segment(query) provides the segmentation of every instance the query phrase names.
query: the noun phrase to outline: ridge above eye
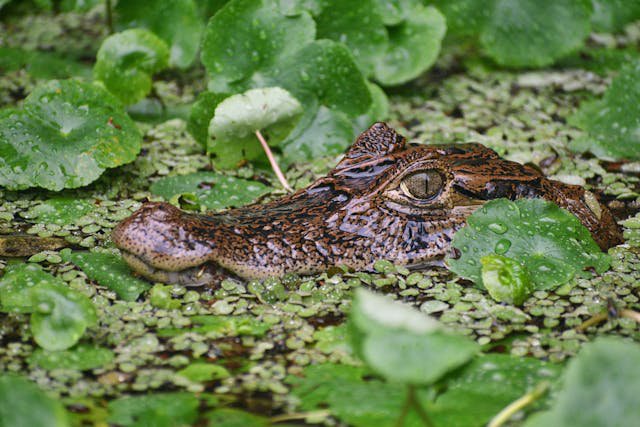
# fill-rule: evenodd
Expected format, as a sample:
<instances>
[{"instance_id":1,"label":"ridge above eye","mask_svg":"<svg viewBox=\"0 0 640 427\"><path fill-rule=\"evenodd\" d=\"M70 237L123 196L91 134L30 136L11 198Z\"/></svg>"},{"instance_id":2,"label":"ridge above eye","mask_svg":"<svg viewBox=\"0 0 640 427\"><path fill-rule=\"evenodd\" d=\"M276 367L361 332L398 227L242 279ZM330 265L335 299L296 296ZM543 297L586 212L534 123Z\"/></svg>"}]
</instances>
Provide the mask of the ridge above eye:
<instances>
[{"instance_id":1,"label":"ridge above eye","mask_svg":"<svg viewBox=\"0 0 640 427\"><path fill-rule=\"evenodd\" d=\"M405 177L401 182L400 187L404 194L408 197L420 200L428 200L433 198L440 193L444 185L444 180L441 174L435 169L417 171Z\"/></svg>"}]
</instances>

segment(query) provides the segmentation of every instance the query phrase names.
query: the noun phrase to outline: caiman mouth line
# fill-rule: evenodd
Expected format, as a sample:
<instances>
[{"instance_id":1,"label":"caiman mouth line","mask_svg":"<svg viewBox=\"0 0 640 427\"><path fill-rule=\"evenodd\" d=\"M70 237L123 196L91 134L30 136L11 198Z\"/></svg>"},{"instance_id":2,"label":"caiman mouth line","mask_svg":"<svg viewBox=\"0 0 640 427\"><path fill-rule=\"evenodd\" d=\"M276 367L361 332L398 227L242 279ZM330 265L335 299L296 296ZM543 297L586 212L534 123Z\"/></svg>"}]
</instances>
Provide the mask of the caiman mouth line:
<instances>
[{"instance_id":1,"label":"caiman mouth line","mask_svg":"<svg viewBox=\"0 0 640 427\"><path fill-rule=\"evenodd\" d=\"M172 271L164 270L154 267L140 257L128 251L121 249L122 257L125 262L136 272L148 279L159 282L168 283L174 283L182 285L195 286L202 286L210 283L225 270L213 263L207 262L201 265L187 268L182 270ZM224 273L227 277L229 273L225 271Z\"/></svg>"}]
</instances>

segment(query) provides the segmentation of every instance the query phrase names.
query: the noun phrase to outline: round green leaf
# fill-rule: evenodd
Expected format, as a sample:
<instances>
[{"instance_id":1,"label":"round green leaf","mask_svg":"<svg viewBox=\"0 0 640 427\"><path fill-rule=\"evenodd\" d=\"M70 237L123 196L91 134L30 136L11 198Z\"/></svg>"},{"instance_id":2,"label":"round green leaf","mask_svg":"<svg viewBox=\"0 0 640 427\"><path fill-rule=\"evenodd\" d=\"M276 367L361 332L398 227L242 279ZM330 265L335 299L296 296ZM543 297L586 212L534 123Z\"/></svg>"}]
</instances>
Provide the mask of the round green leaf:
<instances>
[{"instance_id":1,"label":"round green leaf","mask_svg":"<svg viewBox=\"0 0 640 427\"><path fill-rule=\"evenodd\" d=\"M387 49L388 39L387 32L383 24L383 17L377 11L377 0L363 0L356 2L352 2L341 0L325 0L322 4L322 11L314 17L317 25L317 38L322 39L331 39L346 44L364 75L370 76L380 57Z\"/></svg>"},{"instance_id":2,"label":"round green leaf","mask_svg":"<svg viewBox=\"0 0 640 427\"><path fill-rule=\"evenodd\" d=\"M125 28L138 27L143 27L151 31L165 41L170 46L170 55L169 60L171 64L180 68L188 68L196 58L204 25L194 0L127 0L118 2L115 9L118 18L117 23Z\"/></svg>"},{"instance_id":3,"label":"round green leaf","mask_svg":"<svg viewBox=\"0 0 640 427\"><path fill-rule=\"evenodd\" d=\"M443 330L437 321L412 308L366 290L357 289L350 315L353 348L366 364L377 373L389 380L410 384L431 384L448 372L468 362L480 349L474 341L462 336L451 334Z\"/></svg>"},{"instance_id":4,"label":"round green leaf","mask_svg":"<svg viewBox=\"0 0 640 427\"><path fill-rule=\"evenodd\" d=\"M481 32L487 18L491 13L494 0L487 0L483 1L473 0L434 0L430 2L435 6L443 13L446 18L447 34L463 37L472 36L477 36Z\"/></svg>"},{"instance_id":5,"label":"round green leaf","mask_svg":"<svg viewBox=\"0 0 640 427\"><path fill-rule=\"evenodd\" d=\"M389 28L389 44L386 52L375 65L374 77L383 85L396 85L404 83L418 76L429 68L435 61L439 53L442 40L446 30L445 18L435 7L427 7L417 4L403 22L395 26Z\"/></svg>"},{"instance_id":6,"label":"round green leaf","mask_svg":"<svg viewBox=\"0 0 640 427\"><path fill-rule=\"evenodd\" d=\"M86 328L93 325L98 321L95 309L92 303L86 296L63 285L47 283L42 283L31 290L33 312L31 316L31 328L35 341L43 348L51 351L64 350L74 345L84 333Z\"/></svg>"},{"instance_id":7,"label":"round green leaf","mask_svg":"<svg viewBox=\"0 0 640 427\"><path fill-rule=\"evenodd\" d=\"M109 413L109 422L126 427L143 427L147 426L162 427L172 427L182 425L190 425L196 421L199 403L194 394L183 392L175 392L173 393L161 393L145 395L120 397L108 403Z\"/></svg>"},{"instance_id":8,"label":"round green leaf","mask_svg":"<svg viewBox=\"0 0 640 427\"><path fill-rule=\"evenodd\" d=\"M209 134L215 141L230 141L234 139L254 138L256 130L270 136L267 141L275 146L286 137L294 126L302 111L300 103L284 89L277 87L270 88L252 89L240 94L234 95L224 100L216 107L214 116L210 123Z\"/></svg>"},{"instance_id":9,"label":"round green leaf","mask_svg":"<svg viewBox=\"0 0 640 427\"><path fill-rule=\"evenodd\" d=\"M40 187L56 191L66 188L76 188L93 182L107 169L133 161L140 150L141 137L134 123L122 110L117 100L105 90L95 85L72 80L58 81L54 80L37 87L25 100L23 110L17 111L13 110L0 115L0 185L13 190Z\"/></svg>"},{"instance_id":10,"label":"round green leaf","mask_svg":"<svg viewBox=\"0 0 640 427\"><path fill-rule=\"evenodd\" d=\"M184 377L194 382L206 382L228 378L230 375L226 368L222 366L209 363L196 362L191 364L177 372L177 375Z\"/></svg>"},{"instance_id":11,"label":"round green leaf","mask_svg":"<svg viewBox=\"0 0 640 427\"><path fill-rule=\"evenodd\" d=\"M66 411L63 405L49 397L30 381L17 375L5 374L0 377L0 427L65 427L70 426Z\"/></svg>"},{"instance_id":12,"label":"round green leaf","mask_svg":"<svg viewBox=\"0 0 640 427\"><path fill-rule=\"evenodd\" d=\"M494 254L482 257L480 261L482 265L481 274L482 280L485 287L491 296L498 302L506 302L510 304L521 305L533 290L527 270L518 262L510 258Z\"/></svg>"},{"instance_id":13,"label":"round green leaf","mask_svg":"<svg viewBox=\"0 0 640 427\"><path fill-rule=\"evenodd\" d=\"M152 75L168 66L169 52L168 48L164 41L148 30L140 29L131 29L112 35L105 39L98 52L94 73L96 80L102 81L108 90L115 95L125 104L132 104L144 98L151 91L152 83Z\"/></svg>"},{"instance_id":14,"label":"round green leaf","mask_svg":"<svg viewBox=\"0 0 640 427\"><path fill-rule=\"evenodd\" d=\"M218 94L210 92L203 92L198 97L198 98L192 107L187 126L188 130L194 138L202 147L206 149L209 137L208 132L210 122L214 115L216 106L230 95L226 94Z\"/></svg>"},{"instance_id":15,"label":"round green leaf","mask_svg":"<svg viewBox=\"0 0 640 427\"><path fill-rule=\"evenodd\" d=\"M68 350L62 351L49 351L41 349L37 349L29 358L30 363L47 370L62 369L85 370L89 370L101 367L110 363L114 359L114 354L110 349L86 345L78 345Z\"/></svg>"},{"instance_id":16,"label":"round green leaf","mask_svg":"<svg viewBox=\"0 0 640 427\"><path fill-rule=\"evenodd\" d=\"M95 210L95 205L87 200L68 197L55 197L47 200L29 209L25 214L25 218L32 219L37 219L39 223L62 225L61 226L74 223L78 219Z\"/></svg>"},{"instance_id":17,"label":"round green leaf","mask_svg":"<svg viewBox=\"0 0 640 427\"><path fill-rule=\"evenodd\" d=\"M113 291L122 299L126 301L134 301L144 292L151 287L149 283L133 276L129 267L119 256L105 253L91 252L72 252L68 249L60 252L64 260L72 263L78 267L91 279Z\"/></svg>"},{"instance_id":18,"label":"round green leaf","mask_svg":"<svg viewBox=\"0 0 640 427\"><path fill-rule=\"evenodd\" d=\"M570 123L583 129L588 132L589 136L573 143L570 148L582 151L588 150L601 157L621 159L640 159L640 61L633 61L622 68L601 100L582 103L577 113L570 117Z\"/></svg>"},{"instance_id":19,"label":"round green leaf","mask_svg":"<svg viewBox=\"0 0 640 427\"><path fill-rule=\"evenodd\" d=\"M300 123L296 128L282 144L282 151L286 161L291 162L307 162L325 156L333 156L343 153L349 146L354 138L354 132L352 122L347 116L339 111L331 110L321 105L318 110L306 109Z\"/></svg>"},{"instance_id":20,"label":"round green leaf","mask_svg":"<svg viewBox=\"0 0 640 427\"><path fill-rule=\"evenodd\" d=\"M301 12L294 15L285 15L280 10L279 2L274 0L233 0L226 5L210 20L203 37L202 62L207 70L210 78L209 89L217 93L229 92L234 93L249 89L248 81L260 79L265 70L269 69L283 57L290 55L315 38L315 24L309 13Z\"/></svg>"},{"instance_id":21,"label":"round green leaf","mask_svg":"<svg viewBox=\"0 0 640 427\"><path fill-rule=\"evenodd\" d=\"M542 427L546 426L563 427L635 426L640 418L640 405L638 405L638 396L640 392L640 369L637 362L640 358L640 347L638 343L626 341L618 337L599 337L595 341L585 344L577 356L570 361L564 374L563 389L557 396L551 410L525 423L525 427Z\"/></svg>"},{"instance_id":22,"label":"round green leaf","mask_svg":"<svg viewBox=\"0 0 640 427\"><path fill-rule=\"evenodd\" d=\"M43 270L41 266L37 264L23 263L9 265L4 275L0 279L0 307L1 311L8 312L29 313L33 311L33 303L31 295L31 290L35 287L41 284L49 284L64 285L61 281Z\"/></svg>"},{"instance_id":23,"label":"round green leaf","mask_svg":"<svg viewBox=\"0 0 640 427\"><path fill-rule=\"evenodd\" d=\"M446 261L451 270L481 286L483 286L481 257L492 255L504 255L523 265L528 271L535 289L552 289L564 283L576 274L585 275L583 270L588 267L593 267L600 274L609 268L610 258L600 250L589 232L574 215L552 203L539 199L521 199L514 202L504 199L497 199L486 203L467 219L467 226L459 230L453 238L452 246L460 251L460 257L455 259L449 257Z\"/></svg>"},{"instance_id":24,"label":"round green leaf","mask_svg":"<svg viewBox=\"0 0 640 427\"><path fill-rule=\"evenodd\" d=\"M238 207L253 202L259 197L269 192L269 188L260 182L246 180L213 172L198 172L191 174L164 178L152 184L150 188L151 192L164 198L168 201L174 200L177 196L185 194L193 194L199 204L209 209L221 209L231 207Z\"/></svg>"},{"instance_id":25,"label":"round green leaf","mask_svg":"<svg viewBox=\"0 0 640 427\"><path fill-rule=\"evenodd\" d=\"M595 31L606 32L616 32L622 30L625 25L640 18L640 0L592 0L594 10L591 19L592 26Z\"/></svg>"},{"instance_id":26,"label":"round green leaf","mask_svg":"<svg viewBox=\"0 0 640 427\"><path fill-rule=\"evenodd\" d=\"M491 13L484 25L480 39L481 44L488 55L500 65L515 67L540 67L552 64L555 60L580 48L590 31L591 5L590 0L494 0Z\"/></svg>"},{"instance_id":27,"label":"round green leaf","mask_svg":"<svg viewBox=\"0 0 640 427\"><path fill-rule=\"evenodd\" d=\"M225 427L268 427L273 424L266 418L258 416L248 412L232 408L220 408L212 411L207 414L208 426Z\"/></svg>"}]
</instances>

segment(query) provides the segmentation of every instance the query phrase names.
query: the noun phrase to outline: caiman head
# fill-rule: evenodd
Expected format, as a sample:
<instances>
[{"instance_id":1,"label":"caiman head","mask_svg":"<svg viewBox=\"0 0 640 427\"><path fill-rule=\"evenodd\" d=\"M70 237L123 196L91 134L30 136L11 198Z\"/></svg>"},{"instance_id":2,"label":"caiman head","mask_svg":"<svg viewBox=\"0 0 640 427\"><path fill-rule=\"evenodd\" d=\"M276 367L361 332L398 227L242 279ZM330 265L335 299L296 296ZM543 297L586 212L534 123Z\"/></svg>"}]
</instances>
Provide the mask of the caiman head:
<instances>
[{"instance_id":1,"label":"caiman head","mask_svg":"<svg viewBox=\"0 0 640 427\"><path fill-rule=\"evenodd\" d=\"M547 179L535 168L502 159L492 150L480 144L426 145L411 144L384 123L376 123L361 135L333 170L306 188L269 203L257 204L207 215L187 213L167 203L147 203L113 230L113 241L121 249L124 258L135 271L152 280L191 285L211 284L224 274L248 279L282 275L286 273L311 274L339 265L358 270L371 270L376 260L386 259L415 268L424 267L440 260L448 253L453 234L464 225L467 217L486 201L498 198L540 198L551 201L573 213L589 230L600 247L605 249L621 242L621 234L609 210L598 203L593 194L580 187Z\"/></svg>"}]
</instances>

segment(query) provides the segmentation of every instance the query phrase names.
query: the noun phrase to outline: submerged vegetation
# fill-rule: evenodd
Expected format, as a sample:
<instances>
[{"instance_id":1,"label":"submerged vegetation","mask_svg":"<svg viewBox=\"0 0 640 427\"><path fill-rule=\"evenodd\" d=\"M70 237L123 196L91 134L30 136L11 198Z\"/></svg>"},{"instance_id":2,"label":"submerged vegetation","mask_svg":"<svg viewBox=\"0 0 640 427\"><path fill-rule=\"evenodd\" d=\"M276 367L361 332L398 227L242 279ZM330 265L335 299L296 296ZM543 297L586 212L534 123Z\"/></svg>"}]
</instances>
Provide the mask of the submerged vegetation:
<instances>
[{"instance_id":1,"label":"submerged vegetation","mask_svg":"<svg viewBox=\"0 0 640 427\"><path fill-rule=\"evenodd\" d=\"M0 426L157 425L263 426L278 425L429 426L631 426L638 418L640 327L639 100L640 2L615 0L442 0L360 1L184 0L167 2L148 0L0 0ZM481 142L508 159L533 165L555 180L581 185L602 197L624 227L624 243L603 253L577 218L553 204L539 200L493 200L472 215L452 243L459 256L448 258L444 266L416 272L381 259L373 272L352 272L337 266L320 275L241 282L228 279L206 289L148 282L133 274L109 238L112 228L148 200L167 201L189 211L204 212L278 198L289 186L299 190L328 171L361 130L384 119L415 143Z\"/></svg>"}]
</instances>

